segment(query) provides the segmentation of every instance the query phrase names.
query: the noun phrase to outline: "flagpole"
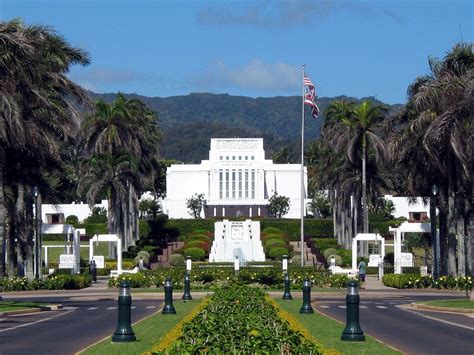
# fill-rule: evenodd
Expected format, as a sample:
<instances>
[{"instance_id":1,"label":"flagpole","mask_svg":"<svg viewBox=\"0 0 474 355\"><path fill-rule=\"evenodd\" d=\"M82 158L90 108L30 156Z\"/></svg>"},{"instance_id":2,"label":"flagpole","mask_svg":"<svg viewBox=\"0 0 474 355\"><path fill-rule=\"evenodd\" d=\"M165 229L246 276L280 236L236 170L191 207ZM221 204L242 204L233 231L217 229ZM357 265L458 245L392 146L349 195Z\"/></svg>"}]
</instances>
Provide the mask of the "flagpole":
<instances>
[{"instance_id":1,"label":"flagpole","mask_svg":"<svg viewBox=\"0 0 474 355\"><path fill-rule=\"evenodd\" d=\"M302 68L303 80L302 107L301 130L301 221L300 225L301 251L301 266L304 267L304 115L305 111L304 107L305 99L305 88L304 84L305 70L305 66L303 63Z\"/></svg>"}]
</instances>

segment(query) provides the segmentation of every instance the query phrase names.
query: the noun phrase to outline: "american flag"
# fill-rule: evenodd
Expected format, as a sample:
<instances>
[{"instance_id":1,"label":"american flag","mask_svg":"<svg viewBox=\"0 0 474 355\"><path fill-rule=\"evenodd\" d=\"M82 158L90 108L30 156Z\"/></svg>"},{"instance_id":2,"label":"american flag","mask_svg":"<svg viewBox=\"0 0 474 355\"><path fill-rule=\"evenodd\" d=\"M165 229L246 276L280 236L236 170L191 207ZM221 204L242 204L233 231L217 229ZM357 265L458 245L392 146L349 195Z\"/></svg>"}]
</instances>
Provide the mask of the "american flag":
<instances>
[{"instance_id":1,"label":"american flag","mask_svg":"<svg viewBox=\"0 0 474 355\"><path fill-rule=\"evenodd\" d=\"M305 97L304 104L310 106L311 108L311 113L313 118L317 117L319 113L319 109L314 100L315 100L316 96L315 86L307 76L304 76Z\"/></svg>"}]
</instances>

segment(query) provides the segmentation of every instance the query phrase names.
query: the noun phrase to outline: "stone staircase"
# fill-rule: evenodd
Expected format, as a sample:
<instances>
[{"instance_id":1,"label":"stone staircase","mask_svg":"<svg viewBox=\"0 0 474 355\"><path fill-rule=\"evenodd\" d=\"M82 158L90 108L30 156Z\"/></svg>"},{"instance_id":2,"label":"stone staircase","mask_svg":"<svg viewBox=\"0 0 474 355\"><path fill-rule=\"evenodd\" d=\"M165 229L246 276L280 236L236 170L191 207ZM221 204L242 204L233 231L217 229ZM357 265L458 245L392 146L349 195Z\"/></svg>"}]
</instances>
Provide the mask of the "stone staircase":
<instances>
[{"instance_id":1,"label":"stone staircase","mask_svg":"<svg viewBox=\"0 0 474 355\"><path fill-rule=\"evenodd\" d=\"M319 266L318 260L317 260L316 256L312 253L310 248L308 248L306 244L304 250L304 265L307 266L315 266L315 267ZM301 253L301 242L290 242L290 245L293 246L293 255L300 255Z\"/></svg>"},{"instance_id":2,"label":"stone staircase","mask_svg":"<svg viewBox=\"0 0 474 355\"><path fill-rule=\"evenodd\" d=\"M158 256L158 260L156 263L152 263L150 267L152 268L150 269L155 269L159 267L168 266L170 266L169 262L169 258L174 252L174 251L183 247L185 243L181 241L176 241L178 242L169 242L167 248L163 249L163 254Z\"/></svg>"}]
</instances>

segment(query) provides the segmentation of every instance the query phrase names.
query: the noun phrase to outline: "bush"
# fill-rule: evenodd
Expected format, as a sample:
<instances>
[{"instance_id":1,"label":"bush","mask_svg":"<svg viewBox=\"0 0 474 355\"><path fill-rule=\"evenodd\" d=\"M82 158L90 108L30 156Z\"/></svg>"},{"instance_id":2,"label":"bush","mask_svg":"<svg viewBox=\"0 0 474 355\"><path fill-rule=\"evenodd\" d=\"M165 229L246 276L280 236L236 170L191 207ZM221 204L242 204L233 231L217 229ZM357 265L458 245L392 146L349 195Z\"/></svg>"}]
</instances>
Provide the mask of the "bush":
<instances>
[{"instance_id":1,"label":"bush","mask_svg":"<svg viewBox=\"0 0 474 355\"><path fill-rule=\"evenodd\" d=\"M209 251L209 243L204 241L198 240L194 240L186 243L186 248L197 247L202 249L206 251Z\"/></svg>"},{"instance_id":2,"label":"bush","mask_svg":"<svg viewBox=\"0 0 474 355\"><path fill-rule=\"evenodd\" d=\"M192 235L187 238L186 239L187 242L196 241L203 241L209 243L210 243L211 239L206 235L198 234L196 235Z\"/></svg>"},{"instance_id":3,"label":"bush","mask_svg":"<svg viewBox=\"0 0 474 355\"><path fill-rule=\"evenodd\" d=\"M179 254L171 254L169 258L169 262L171 266L183 266L185 262L185 257Z\"/></svg>"},{"instance_id":4,"label":"bush","mask_svg":"<svg viewBox=\"0 0 474 355\"><path fill-rule=\"evenodd\" d=\"M283 234L281 230L279 228L273 227L267 227L261 232L266 235L271 234L281 235Z\"/></svg>"},{"instance_id":5,"label":"bush","mask_svg":"<svg viewBox=\"0 0 474 355\"><path fill-rule=\"evenodd\" d=\"M338 253L338 251L336 249L332 248L328 248L324 250L323 254L325 259L328 260L328 257L331 255L337 255Z\"/></svg>"},{"instance_id":6,"label":"bush","mask_svg":"<svg viewBox=\"0 0 474 355\"><path fill-rule=\"evenodd\" d=\"M265 243L265 250L269 250L275 247L285 247L286 245L285 241L284 241L281 239L272 238L272 239L267 240Z\"/></svg>"},{"instance_id":7,"label":"bush","mask_svg":"<svg viewBox=\"0 0 474 355\"><path fill-rule=\"evenodd\" d=\"M66 217L65 222L68 224L72 224L70 225L76 226L79 222L78 217L74 215L70 215Z\"/></svg>"},{"instance_id":8,"label":"bush","mask_svg":"<svg viewBox=\"0 0 474 355\"><path fill-rule=\"evenodd\" d=\"M294 255L291 259L291 263L294 265L300 266L301 264L301 255Z\"/></svg>"},{"instance_id":9,"label":"bush","mask_svg":"<svg viewBox=\"0 0 474 355\"><path fill-rule=\"evenodd\" d=\"M87 223L83 225L86 231L86 235L91 236L95 235L96 234L107 234L108 232L107 223Z\"/></svg>"},{"instance_id":10,"label":"bush","mask_svg":"<svg viewBox=\"0 0 474 355\"><path fill-rule=\"evenodd\" d=\"M150 253L146 251L142 250L143 251L140 251L134 259L135 265L139 265L140 258L142 259L144 264L148 264L150 259Z\"/></svg>"},{"instance_id":11,"label":"bush","mask_svg":"<svg viewBox=\"0 0 474 355\"><path fill-rule=\"evenodd\" d=\"M206 254L206 253L203 249L195 247L190 247L192 248L186 248L184 251L184 255L185 257L190 256L193 261L203 260Z\"/></svg>"},{"instance_id":12,"label":"bush","mask_svg":"<svg viewBox=\"0 0 474 355\"><path fill-rule=\"evenodd\" d=\"M332 248L337 249L338 245L338 243L337 239L333 238L313 238L313 239L315 246L316 247L320 249L322 251L328 248Z\"/></svg>"},{"instance_id":13,"label":"bush","mask_svg":"<svg viewBox=\"0 0 474 355\"><path fill-rule=\"evenodd\" d=\"M289 250L283 247L275 247L270 250L269 253L268 253L271 258L278 260L282 260L284 255L288 255L289 257Z\"/></svg>"},{"instance_id":14,"label":"bush","mask_svg":"<svg viewBox=\"0 0 474 355\"><path fill-rule=\"evenodd\" d=\"M352 262L352 252L351 250L343 249L339 249L338 251L338 255L340 255L342 259L342 261L341 266L345 267L347 266L351 266Z\"/></svg>"},{"instance_id":15,"label":"bush","mask_svg":"<svg viewBox=\"0 0 474 355\"><path fill-rule=\"evenodd\" d=\"M328 258L326 258L328 265L330 265L330 261L333 256L335 260L335 265L337 266L341 266L342 264L342 257L340 255L336 254L332 255L329 255Z\"/></svg>"},{"instance_id":16,"label":"bush","mask_svg":"<svg viewBox=\"0 0 474 355\"><path fill-rule=\"evenodd\" d=\"M212 234L209 230L203 229L197 229L193 231L192 235L203 235L210 236L208 235Z\"/></svg>"}]
</instances>

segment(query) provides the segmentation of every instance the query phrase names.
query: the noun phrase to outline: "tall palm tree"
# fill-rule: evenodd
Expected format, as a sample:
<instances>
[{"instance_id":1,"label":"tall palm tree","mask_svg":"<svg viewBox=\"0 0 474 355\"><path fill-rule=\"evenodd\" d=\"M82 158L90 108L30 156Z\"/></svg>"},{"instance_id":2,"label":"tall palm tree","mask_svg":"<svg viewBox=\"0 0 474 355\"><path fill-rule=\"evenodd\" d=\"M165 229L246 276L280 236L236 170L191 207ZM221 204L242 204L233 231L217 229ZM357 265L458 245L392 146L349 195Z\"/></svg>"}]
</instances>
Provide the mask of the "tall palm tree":
<instances>
[{"instance_id":1,"label":"tall palm tree","mask_svg":"<svg viewBox=\"0 0 474 355\"><path fill-rule=\"evenodd\" d=\"M96 104L96 109L94 113L86 118L83 124L83 138L86 151L81 170L80 186L82 191L88 191L87 198L90 205L94 204L96 199L102 192L107 191L107 196L109 200L109 211L108 228L110 233L118 234L123 240L123 245L125 249L138 238L138 225L136 221L139 215L137 194L143 189L146 179L154 176L154 171L158 169L158 154L159 132L155 114L151 111L139 100L127 100L122 94L118 94L115 100L111 105L99 100ZM99 161L108 172L97 170Z\"/></svg>"},{"instance_id":2,"label":"tall palm tree","mask_svg":"<svg viewBox=\"0 0 474 355\"><path fill-rule=\"evenodd\" d=\"M343 101L335 101L330 104L326 112L326 117L331 123L327 129L333 133L333 145L337 151L345 151L350 162L353 163L360 161L362 165L362 192L363 232L367 234L369 230L368 221L367 179L367 161L369 152L379 162L385 155L385 145L377 129L377 125L384 119L387 108L383 105L379 104L375 104L370 101L364 101L357 105L354 103Z\"/></svg>"},{"instance_id":3,"label":"tall palm tree","mask_svg":"<svg viewBox=\"0 0 474 355\"><path fill-rule=\"evenodd\" d=\"M5 183L8 179L6 168L17 164L26 174L25 160L13 159L19 155L30 155L33 161L46 163L60 158L59 144L69 136L79 116L75 104L87 101L86 94L81 88L68 79L66 75L71 65L78 64L85 65L89 63L88 55L81 50L73 48L61 37L48 28L41 26L25 26L19 19L0 23L0 103L0 246L5 238L5 224L8 212L5 207ZM10 195L15 192L18 203L14 204L18 209L25 205L17 199L28 201L23 191L31 191L29 186L17 188L18 182L10 179ZM2 264L1 274L5 272L5 268ZM1 249L0 259L4 260ZM27 204L27 211L32 204Z\"/></svg>"}]
</instances>

